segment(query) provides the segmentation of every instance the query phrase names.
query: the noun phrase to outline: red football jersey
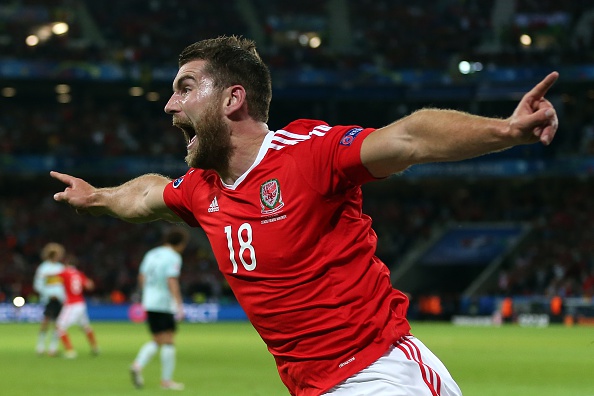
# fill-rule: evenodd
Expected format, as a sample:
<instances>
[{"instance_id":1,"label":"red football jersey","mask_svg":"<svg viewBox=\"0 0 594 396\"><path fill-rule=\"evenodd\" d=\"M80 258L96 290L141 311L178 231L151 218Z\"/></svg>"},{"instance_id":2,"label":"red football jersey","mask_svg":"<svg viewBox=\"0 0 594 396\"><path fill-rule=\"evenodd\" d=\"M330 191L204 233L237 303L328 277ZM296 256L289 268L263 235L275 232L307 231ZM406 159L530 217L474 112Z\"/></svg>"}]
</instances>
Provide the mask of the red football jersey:
<instances>
[{"instance_id":1,"label":"red football jersey","mask_svg":"<svg viewBox=\"0 0 594 396\"><path fill-rule=\"evenodd\" d=\"M71 304L85 301L83 296L84 290L84 286L87 278L84 274L73 267L67 267L57 276L62 277L65 294L66 295L65 302L67 304Z\"/></svg>"},{"instance_id":2,"label":"red football jersey","mask_svg":"<svg viewBox=\"0 0 594 396\"><path fill-rule=\"evenodd\" d=\"M232 185L224 184L216 172L193 169L167 186L164 193L165 203L189 225L203 228L210 241L220 269L229 283L238 301L275 358L281 378L293 395L319 395L374 362L399 338L411 330L405 317L408 304L406 296L392 287L388 268L375 256L377 237L371 226L371 219L362 212L362 193L359 185L374 179L361 163L360 150L363 139L374 130L352 126L333 126L317 120L296 120L281 130L268 133L253 165Z\"/></svg>"}]
</instances>

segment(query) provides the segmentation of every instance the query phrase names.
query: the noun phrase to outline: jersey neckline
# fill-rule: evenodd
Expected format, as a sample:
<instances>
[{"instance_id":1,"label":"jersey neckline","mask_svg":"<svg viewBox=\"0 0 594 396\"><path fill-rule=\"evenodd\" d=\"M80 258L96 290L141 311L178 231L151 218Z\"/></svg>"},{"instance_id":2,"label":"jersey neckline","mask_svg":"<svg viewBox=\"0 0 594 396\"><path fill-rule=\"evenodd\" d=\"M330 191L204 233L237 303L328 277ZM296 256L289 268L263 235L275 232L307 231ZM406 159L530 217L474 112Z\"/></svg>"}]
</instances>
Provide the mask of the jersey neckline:
<instances>
[{"instance_id":1,"label":"jersey neckline","mask_svg":"<svg viewBox=\"0 0 594 396\"><path fill-rule=\"evenodd\" d=\"M223 187L231 190L235 190L248 175L256 166L260 164L267 152L270 147L272 139L275 133L275 132L269 130L264 139L262 143L256 158L250 167L232 184L228 184L223 181L219 176L219 179Z\"/></svg>"}]
</instances>

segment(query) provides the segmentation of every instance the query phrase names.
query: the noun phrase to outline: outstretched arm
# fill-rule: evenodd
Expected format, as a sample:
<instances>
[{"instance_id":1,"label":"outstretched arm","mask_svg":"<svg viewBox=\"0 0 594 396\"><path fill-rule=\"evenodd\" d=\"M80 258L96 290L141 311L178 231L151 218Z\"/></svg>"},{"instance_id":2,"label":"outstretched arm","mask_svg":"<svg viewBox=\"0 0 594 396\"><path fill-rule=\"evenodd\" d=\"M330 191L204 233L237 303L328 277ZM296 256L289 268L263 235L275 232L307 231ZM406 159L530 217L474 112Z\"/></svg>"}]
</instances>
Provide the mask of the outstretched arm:
<instances>
[{"instance_id":1,"label":"outstretched arm","mask_svg":"<svg viewBox=\"0 0 594 396\"><path fill-rule=\"evenodd\" d=\"M95 286L95 284L93 280L89 278L86 278L84 283L84 287L86 291L90 291L94 290Z\"/></svg>"},{"instance_id":2,"label":"outstretched arm","mask_svg":"<svg viewBox=\"0 0 594 396\"><path fill-rule=\"evenodd\" d=\"M54 199L69 204L79 212L86 212L95 216L106 215L119 218L126 221L134 223L148 222L161 219L173 222L182 222L180 218L168 208L163 199L163 190L170 180L163 176L155 174L147 174L131 180L117 187L103 188L96 188L82 179L58 172L52 171L50 175L66 184L65 191L54 194Z\"/></svg>"},{"instance_id":3,"label":"outstretched arm","mask_svg":"<svg viewBox=\"0 0 594 396\"><path fill-rule=\"evenodd\" d=\"M423 109L374 132L367 136L362 145L361 152L362 162L375 177L384 177L403 170L414 164L432 162L455 161L466 159L524 144L540 142L547 146L553 139L559 124L554 107L544 96L558 78L558 72L553 72L546 77L522 98L512 115L506 119L487 118L453 110Z\"/></svg>"}]
</instances>

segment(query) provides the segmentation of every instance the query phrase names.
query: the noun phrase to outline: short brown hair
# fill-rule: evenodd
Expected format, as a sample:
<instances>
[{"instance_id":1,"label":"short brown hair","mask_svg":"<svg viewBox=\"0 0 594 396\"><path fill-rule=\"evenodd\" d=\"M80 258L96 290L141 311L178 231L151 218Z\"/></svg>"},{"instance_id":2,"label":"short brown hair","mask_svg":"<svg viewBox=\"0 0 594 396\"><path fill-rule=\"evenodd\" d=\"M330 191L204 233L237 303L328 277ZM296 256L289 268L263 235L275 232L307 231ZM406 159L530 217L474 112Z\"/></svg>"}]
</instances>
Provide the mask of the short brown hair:
<instances>
[{"instance_id":1,"label":"short brown hair","mask_svg":"<svg viewBox=\"0 0 594 396\"><path fill-rule=\"evenodd\" d=\"M270 71L257 52L255 42L246 38L235 36L221 36L216 38L199 41L186 47L179 56L179 67L193 60L204 60L208 63L203 71L213 78L214 85L221 90L236 84L243 86L246 91L249 115L256 120L262 122L268 122L270 104L272 95L272 87Z\"/></svg>"},{"instance_id":2,"label":"short brown hair","mask_svg":"<svg viewBox=\"0 0 594 396\"><path fill-rule=\"evenodd\" d=\"M163 238L164 242L173 246L177 246L181 244L186 244L188 241L190 236L188 230L180 226L175 226L168 229L165 233Z\"/></svg>"},{"instance_id":3,"label":"short brown hair","mask_svg":"<svg viewBox=\"0 0 594 396\"><path fill-rule=\"evenodd\" d=\"M60 243L51 242L46 244L43 248L41 252L41 256L42 260L47 261L59 261L63 259L65 252L65 248Z\"/></svg>"}]
</instances>

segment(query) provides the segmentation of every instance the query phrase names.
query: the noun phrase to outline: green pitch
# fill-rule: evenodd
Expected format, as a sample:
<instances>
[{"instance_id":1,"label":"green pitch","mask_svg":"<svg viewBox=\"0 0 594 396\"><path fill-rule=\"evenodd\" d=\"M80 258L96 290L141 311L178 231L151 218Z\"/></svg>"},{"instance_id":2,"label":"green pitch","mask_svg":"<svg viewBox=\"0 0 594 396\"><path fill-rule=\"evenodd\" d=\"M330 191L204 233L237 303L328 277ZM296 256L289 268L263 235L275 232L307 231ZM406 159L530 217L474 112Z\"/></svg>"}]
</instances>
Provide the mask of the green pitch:
<instances>
[{"instance_id":1,"label":"green pitch","mask_svg":"<svg viewBox=\"0 0 594 396\"><path fill-rule=\"evenodd\" d=\"M496 396L594 396L594 328L553 326L546 328L522 328L515 326L492 328L455 327L448 324L413 323L413 333L439 356L459 383L465 395ZM70 329L72 340L79 353L78 358L73 360L37 356L34 351L38 328L38 324L0 324L0 394L7 395L48 396L81 395L90 396L149 395L164 395L159 386L159 361L157 355L145 370L145 388L140 391L133 388L129 378L128 368L138 349L148 338L144 324L118 323L93 323L101 349L101 356L91 356L85 339L78 328ZM186 390L180 394L218 396L262 396L289 395L276 372L273 359L249 323L192 324L182 323L177 338L178 353L175 379L186 384Z\"/></svg>"}]
</instances>

